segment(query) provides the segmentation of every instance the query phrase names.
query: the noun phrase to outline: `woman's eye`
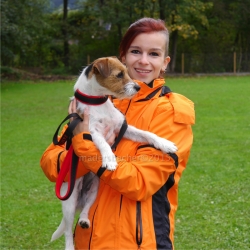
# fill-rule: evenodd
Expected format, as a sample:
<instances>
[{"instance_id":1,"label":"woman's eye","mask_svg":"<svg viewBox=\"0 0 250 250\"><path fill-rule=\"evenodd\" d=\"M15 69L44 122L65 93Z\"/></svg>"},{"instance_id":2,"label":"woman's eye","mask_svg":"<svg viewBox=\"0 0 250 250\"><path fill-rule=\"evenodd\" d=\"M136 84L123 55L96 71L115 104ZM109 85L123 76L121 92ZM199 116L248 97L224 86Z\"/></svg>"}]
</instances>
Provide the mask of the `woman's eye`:
<instances>
[{"instance_id":1,"label":"woman's eye","mask_svg":"<svg viewBox=\"0 0 250 250\"><path fill-rule=\"evenodd\" d=\"M135 54L139 54L140 53L139 50L132 50L131 53Z\"/></svg>"},{"instance_id":2,"label":"woman's eye","mask_svg":"<svg viewBox=\"0 0 250 250\"><path fill-rule=\"evenodd\" d=\"M160 55L156 52L151 52L150 54L153 56L158 56Z\"/></svg>"}]
</instances>

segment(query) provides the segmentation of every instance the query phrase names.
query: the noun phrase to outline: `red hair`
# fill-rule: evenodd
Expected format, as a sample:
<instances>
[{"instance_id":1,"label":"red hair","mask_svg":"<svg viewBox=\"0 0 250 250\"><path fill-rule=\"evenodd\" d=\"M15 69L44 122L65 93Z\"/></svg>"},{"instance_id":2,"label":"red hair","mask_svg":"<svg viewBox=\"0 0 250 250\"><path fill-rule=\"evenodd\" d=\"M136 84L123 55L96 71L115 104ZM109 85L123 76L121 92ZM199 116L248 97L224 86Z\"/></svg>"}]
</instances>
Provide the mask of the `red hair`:
<instances>
[{"instance_id":1,"label":"red hair","mask_svg":"<svg viewBox=\"0 0 250 250\"><path fill-rule=\"evenodd\" d=\"M161 32L165 34L166 36L166 42L165 53L166 57L168 53L169 33L168 30L165 25L164 21L160 19L146 18L142 18L130 25L130 26L125 34L122 39L121 44L120 42L119 53L120 59L125 56L130 46L133 41L138 35L142 33Z\"/></svg>"}]
</instances>

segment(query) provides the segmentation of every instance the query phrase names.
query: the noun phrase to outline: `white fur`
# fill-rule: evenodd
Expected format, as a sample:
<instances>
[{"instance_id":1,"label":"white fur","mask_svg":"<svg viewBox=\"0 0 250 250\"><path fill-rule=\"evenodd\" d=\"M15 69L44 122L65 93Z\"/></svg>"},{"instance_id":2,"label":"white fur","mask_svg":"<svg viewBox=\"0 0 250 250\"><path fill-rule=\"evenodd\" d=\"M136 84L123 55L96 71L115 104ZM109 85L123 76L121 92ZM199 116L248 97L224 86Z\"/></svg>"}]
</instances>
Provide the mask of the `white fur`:
<instances>
[{"instance_id":1,"label":"white fur","mask_svg":"<svg viewBox=\"0 0 250 250\"><path fill-rule=\"evenodd\" d=\"M114 171L117 165L116 158L109 145L102 134L107 125L110 129L107 138L113 133L118 134L124 119L123 114L115 108L111 101L108 99L104 104L96 106L89 105L78 102L77 106L78 110L82 113L88 105L90 116L89 125L92 139L102 156L102 166L107 168L109 170ZM75 187L73 192L68 200L62 201L63 213L63 218L58 228L52 236L52 241L60 237L64 232L66 244L65 249L70 250L74 250L72 230L76 208L82 209L78 223L84 227L90 227L90 222L88 218L88 211L95 200L98 190L99 178L91 173L87 178L91 179L90 184L90 190L83 193L83 196L79 196L80 191L84 189L83 185L85 176L76 180ZM135 88L139 86L135 83L126 75L129 80L125 85L121 86L122 90L118 93L112 91L112 89L105 88L98 83L94 74L90 79L87 78L84 70L74 86L74 90L78 89L84 94L96 96L112 95L121 98L130 98L137 93L138 89ZM140 130L132 126L129 125L124 137L134 141L151 144L165 153L174 153L177 149L173 143L165 139L161 138L150 132ZM63 196L67 189L67 184L64 183L61 192ZM124 67L117 59L117 67L124 69Z\"/></svg>"}]
</instances>

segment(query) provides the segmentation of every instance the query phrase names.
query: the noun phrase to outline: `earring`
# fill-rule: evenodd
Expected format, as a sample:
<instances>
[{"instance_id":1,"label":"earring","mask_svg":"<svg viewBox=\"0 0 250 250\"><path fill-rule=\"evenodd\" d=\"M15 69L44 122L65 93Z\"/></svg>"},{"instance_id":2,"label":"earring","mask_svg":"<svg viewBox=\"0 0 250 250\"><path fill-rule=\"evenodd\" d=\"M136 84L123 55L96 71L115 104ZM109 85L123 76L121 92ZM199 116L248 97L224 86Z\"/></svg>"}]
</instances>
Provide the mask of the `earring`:
<instances>
[{"instance_id":1,"label":"earring","mask_svg":"<svg viewBox=\"0 0 250 250\"><path fill-rule=\"evenodd\" d=\"M163 70L161 70L161 74L167 73L166 72L166 68Z\"/></svg>"}]
</instances>

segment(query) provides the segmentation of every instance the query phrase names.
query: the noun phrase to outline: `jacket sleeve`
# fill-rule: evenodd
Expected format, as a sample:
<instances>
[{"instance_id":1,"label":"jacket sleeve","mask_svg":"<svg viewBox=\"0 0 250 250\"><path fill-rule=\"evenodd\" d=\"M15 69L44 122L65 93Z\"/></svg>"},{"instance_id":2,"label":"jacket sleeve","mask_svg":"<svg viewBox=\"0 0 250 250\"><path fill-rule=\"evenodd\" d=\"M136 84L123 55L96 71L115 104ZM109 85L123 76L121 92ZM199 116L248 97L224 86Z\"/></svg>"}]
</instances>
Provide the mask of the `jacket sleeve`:
<instances>
[{"instance_id":1,"label":"jacket sleeve","mask_svg":"<svg viewBox=\"0 0 250 250\"><path fill-rule=\"evenodd\" d=\"M55 182L57 178L60 168L61 165L67 153L67 151L65 147L65 145L54 145L52 142L46 149L43 154L40 160L40 165L43 171L46 176L50 181ZM63 128L61 133L57 140L59 140L61 136L67 128L67 126L66 124Z\"/></svg>"},{"instance_id":2,"label":"jacket sleeve","mask_svg":"<svg viewBox=\"0 0 250 250\"><path fill-rule=\"evenodd\" d=\"M40 165L44 173L48 179L52 182L56 182L60 168L61 165L67 153L67 149L66 151L64 144L63 146L57 146L52 143L47 147L47 148L43 154L40 161Z\"/></svg>"},{"instance_id":3,"label":"jacket sleeve","mask_svg":"<svg viewBox=\"0 0 250 250\"><path fill-rule=\"evenodd\" d=\"M107 184L128 198L135 200L145 200L151 196L161 188L166 182L171 174L176 171L178 157L183 161L188 157L192 139L192 134L190 129L190 125L183 123L176 123L173 118L174 110L171 104L170 105L158 109L150 126L151 126L150 131L157 134L158 136L166 138L175 142L178 148L178 153L173 158L173 155L164 154L160 151L149 146L138 149L135 155L127 157L123 156L117 157L118 166L116 170L112 172L101 168L102 163L100 153L96 149L94 145L90 140L88 143L81 143L83 136L82 134L75 136L72 141L75 153L80 157L81 161L85 167L100 176L101 179ZM181 141L187 137L187 145Z\"/></svg>"},{"instance_id":4,"label":"jacket sleeve","mask_svg":"<svg viewBox=\"0 0 250 250\"><path fill-rule=\"evenodd\" d=\"M48 179L52 182L56 182L61 166L67 154L66 145L54 145L52 142L47 148L43 154L40 161L40 165L44 173ZM76 178L83 176L89 172L89 170L82 165L81 161L79 161L78 167L77 169ZM67 128L67 125L65 125L58 139L59 140L62 135ZM87 143L87 140L83 140L82 139L81 144L83 144ZM68 174L65 178L65 181L68 181ZM98 152L99 151L95 148L96 152Z\"/></svg>"}]
</instances>

